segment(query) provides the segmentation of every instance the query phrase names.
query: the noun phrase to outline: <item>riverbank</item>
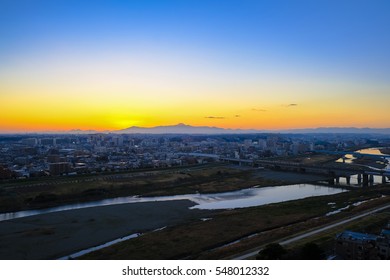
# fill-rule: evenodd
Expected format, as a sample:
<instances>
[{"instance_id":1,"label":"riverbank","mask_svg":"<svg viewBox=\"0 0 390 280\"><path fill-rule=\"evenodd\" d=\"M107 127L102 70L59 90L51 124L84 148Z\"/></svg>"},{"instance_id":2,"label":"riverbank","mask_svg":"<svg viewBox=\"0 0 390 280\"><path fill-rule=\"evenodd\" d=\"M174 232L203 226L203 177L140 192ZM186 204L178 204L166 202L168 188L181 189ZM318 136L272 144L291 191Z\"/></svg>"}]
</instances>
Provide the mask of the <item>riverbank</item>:
<instances>
[{"instance_id":1,"label":"riverbank","mask_svg":"<svg viewBox=\"0 0 390 280\"><path fill-rule=\"evenodd\" d=\"M378 169L382 169L386 167L387 164L384 162L379 162L379 161L367 158L358 158L360 159L355 159L353 160L353 164L362 165L362 166L366 166Z\"/></svg>"},{"instance_id":2,"label":"riverbank","mask_svg":"<svg viewBox=\"0 0 390 280\"><path fill-rule=\"evenodd\" d=\"M133 196L145 196L149 197L201 193L216 193L232 191L258 186L259 187L301 183L312 182L324 180L324 176L286 172L279 172L248 167L229 166L221 165L200 166L178 170L174 169L149 172L144 172L124 174L119 174L115 176L102 177L98 175L94 177L90 177L86 180L71 180L67 178L60 178L58 182L51 178L43 179L33 185L18 184L8 185L0 185L0 213L4 213L25 210L49 208L69 204L94 201L110 198Z\"/></svg>"},{"instance_id":3,"label":"riverbank","mask_svg":"<svg viewBox=\"0 0 390 280\"><path fill-rule=\"evenodd\" d=\"M106 248L81 257L87 259L170 259L193 258L203 259L214 258L218 259L255 246L260 242L268 242L274 238L288 235L300 230L307 229L346 214L358 207L366 207L367 203L355 207L347 206L368 199L375 199L369 202L389 201L390 189L373 187L329 196L312 197L293 201L239 209L215 210L205 210L189 209L196 204L188 200L153 202L143 202L72 210L21 218L0 222L0 259L56 259L136 233L145 233L135 239L124 241ZM347 209L337 214L328 216L325 214L339 209ZM160 228L165 228L158 231L152 231ZM243 242L235 242L244 238ZM223 246L230 243L235 243L228 246Z\"/></svg>"},{"instance_id":4,"label":"riverbank","mask_svg":"<svg viewBox=\"0 0 390 280\"><path fill-rule=\"evenodd\" d=\"M56 259L95 246L135 233L142 233L167 226L171 226L210 217L214 212L194 209L190 211L189 207L194 206L193 202L186 200L178 201L152 202L96 207L45 214L0 222L0 259Z\"/></svg>"},{"instance_id":5,"label":"riverbank","mask_svg":"<svg viewBox=\"0 0 390 280\"><path fill-rule=\"evenodd\" d=\"M358 211L390 202L390 190L386 187L373 187L330 196L312 197L299 200L240 209L225 210L215 213L212 219L205 221L196 221L168 228L158 232L148 233L134 240L129 240L81 257L81 259L222 259L273 241L282 238L325 224L358 212ZM326 214L338 209L346 209L332 215ZM366 200L370 202L360 203Z\"/></svg>"},{"instance_id":6,"label":"riverbank","mask_svg":"<svg viewBox=\"0 0 390 280\"><path fill-rule=\"evenodd\" d=\"M390 155L390 147L382 147L384 148L379 148L380 152L383 154Z\"/></svg>"}]
</instances>

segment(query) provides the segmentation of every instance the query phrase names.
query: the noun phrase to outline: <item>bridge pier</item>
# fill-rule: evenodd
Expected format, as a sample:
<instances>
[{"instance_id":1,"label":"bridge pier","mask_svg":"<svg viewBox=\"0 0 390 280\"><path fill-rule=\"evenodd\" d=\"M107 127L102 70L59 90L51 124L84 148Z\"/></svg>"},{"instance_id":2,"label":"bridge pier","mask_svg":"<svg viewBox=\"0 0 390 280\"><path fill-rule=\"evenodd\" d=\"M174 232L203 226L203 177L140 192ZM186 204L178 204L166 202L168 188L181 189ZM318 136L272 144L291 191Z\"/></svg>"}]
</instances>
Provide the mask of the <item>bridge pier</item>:
<instances>
[{"instance_id":1,"label":"bridge pier","mask_svg":"<svg viewBox=\"0 0 390 280\"><path fill-rule=\"evenodd\" d=\"M374 175L371 174L369 178L369 182L371 186L374 184Z\"/></svg>"},{"instance_id":2,"label":"bridge pier","mask_svg":"<svg viewBox=\"0 0 390 280\"><path fill-rule=\"evenodd\" d=\"M367 187L368 185L368 181L369 183L368 178L368 174L363 174L363 187Z\"/></svg>"},{"instance_id":3,"label":"bridge pier","mask_svg":"<svg viewBox=\"0 0 390 280\"><path fill-rule=\"evenodd\" d=\"M340 177L336 177L335 180L336 184L339 184L339 181Z\"/></svg>"},{"instance_id":4,"label":"bridge pier","mask_svg":"<svg viewBox=\"0 0 390 280\"><path fill-rule=\"evenodd\" d=\"M329 185L334 185L335 184L334 179L329 179L328 182Z\"/></svg>"},{"instance_id":5,"label":"bridge pier","mask_svg":"<svg viewBox=\"0 0 390 280\"><path fill-rule=\"evenodd\" d=\"M350 184L350 176L346 176L346 181L349 186Z\"/></svg>"},{"instance_id":6,"label":"bridge pier","mask_svg":"<svg viewBox=\"0 0 390 280\"><path fill-rule=\"evenodd\" d=\"M363 174L359 173L357 178L359 186L360 184L361 186L362 180L362 175Z\"/></svg>"},{"instance_id":7,"label":"bridge pier","mask_svg":"<svg viewBox=\"0 0 390 280\"><path fill-rule=\"evenodd\" d=\"M386 176L382 176L382 184L385 184L386 182Z\"/></svg>"}]
</instances>

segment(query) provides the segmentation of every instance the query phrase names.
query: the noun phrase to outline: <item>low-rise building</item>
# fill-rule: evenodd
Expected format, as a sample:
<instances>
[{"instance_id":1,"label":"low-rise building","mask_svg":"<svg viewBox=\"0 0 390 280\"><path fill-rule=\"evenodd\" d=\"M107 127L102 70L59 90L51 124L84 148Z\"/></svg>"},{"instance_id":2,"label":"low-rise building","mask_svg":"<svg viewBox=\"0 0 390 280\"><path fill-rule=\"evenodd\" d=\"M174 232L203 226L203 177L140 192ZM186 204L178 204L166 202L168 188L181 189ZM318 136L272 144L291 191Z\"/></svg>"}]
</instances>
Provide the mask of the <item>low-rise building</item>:
<instances>
[{"instance_id":1,"label":"low-rise building","mask_svg":"<svg viewBox=\"0 0 390 280\"><path fill-rule=\"evenodd\" d=\"M2 165L0 165L0 179L9 179L14 177L14 175L12 171L6 167Z\"/></svg>"},{"instance_id":2,"label":"low-rise building","mask_svg":"<svg viewBox=\"0 0 390 280\"><path fill-rule=\"evenodd\" d=\"M390 221L387 226L387 227L382 230L380 235L377 240L377 244L379 257L380 259L389 260L390 258Z\"/></svg>"},{"instance_id":3,"label":"low-rise building","mask_svg":"<svg viewBox=\"0 0 390 280\"><path fill-rule=\"evenodd\" d=\"M360 260L370 260L381 259L386 260L390 259L390 221L385 228L381 231L380 235L369 234L349 231L345 231L341 233L336 236L335 253L337 257L343 259Z\"/></svg>"},{"instance_id":4,"label":"low-rise building","mask_svg":"<svg viewBox=\"0 0 390 280\"><path fill-rule=\"evenodd\" d=\"M60 162L56 163L50 163L49 166L50 174L53 175L57 175L68 174L70 171L70 164L67 162Z\"/></svg>"},{"instance_id":5,"label":"low-rise building","mask_svg":"<svg viewBox=\"0 0 390 280\"><path fill-rule=\"evenodd\" d=\"M345 231L336 236L336 241L335 252L338 257L343 259L356 260L367 260L378 259L378 250L376 246L377 235L349 231Z\"/></svg>"}]
</instances>

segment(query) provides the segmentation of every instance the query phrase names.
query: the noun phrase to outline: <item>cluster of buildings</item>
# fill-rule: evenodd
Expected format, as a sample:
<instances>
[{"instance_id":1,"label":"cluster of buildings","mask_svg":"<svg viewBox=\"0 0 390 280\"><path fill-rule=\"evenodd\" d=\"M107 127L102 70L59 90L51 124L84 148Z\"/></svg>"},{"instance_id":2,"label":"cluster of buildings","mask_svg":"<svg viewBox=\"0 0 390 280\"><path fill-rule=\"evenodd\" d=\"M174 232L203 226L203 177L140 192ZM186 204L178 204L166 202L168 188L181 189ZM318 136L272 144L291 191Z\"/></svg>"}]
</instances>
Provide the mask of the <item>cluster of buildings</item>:
<instances>
[{"instance_id":1,"label":"cluster of buildings","mask_svg":"<svg viewBox=\"0 0 390 280\"><path fill-rule=\"evenodd\" d=\"M236 135L176 135L107 134L56 135L0 135L0 179L46 176L50 176L121 171L142 168L155 168L194 164L212 160L212 158L196 158L187 154L194 153L210 154L228 158L245 159L254 160L269 157L280 157L303 154L316 150L343 150L369 144L380 144L380 140L371 140L367 137L352 135L347 136L323 134L319 135L270 134Z\"/></svg>"},{"instance_id":2,"label":"cluster of buildings","mask_svg":"<svg viewBox=\"0 0 390 280\"><path fill-rule=\"evenodd\" d=\"M386 228L382 229L380 235L376 235L372 234L348 231L345 231L337 235L336 239L335 252L337 258L351 260L378 260L376 259L389 260L390 258L390 222Z\"/></svg>"}]
</instances>

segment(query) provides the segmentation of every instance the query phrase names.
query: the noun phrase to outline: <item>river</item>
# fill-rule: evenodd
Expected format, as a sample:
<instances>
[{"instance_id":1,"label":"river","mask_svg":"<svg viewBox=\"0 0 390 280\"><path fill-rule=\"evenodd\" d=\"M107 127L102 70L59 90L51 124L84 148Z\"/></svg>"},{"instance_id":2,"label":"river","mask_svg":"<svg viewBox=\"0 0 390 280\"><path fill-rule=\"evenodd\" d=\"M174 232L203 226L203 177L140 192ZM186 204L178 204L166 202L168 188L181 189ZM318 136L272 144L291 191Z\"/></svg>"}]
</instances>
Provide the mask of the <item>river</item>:
<instances>
[{"instance_id":1,"label":"river","mask_svg":"<svg viewBox=\"0 0 390 280\"><path fill-rule=\"evenodd\" d=\"M181 200L186 199L195 202L197 205L191 208L208 210L221 209L241 208L293 200L314 196L329 195L335 194L345 191L339 188L310 184L296 184L270 187L263 187L259 188L255 187L229 192L209 194L191 194L170 196L148 197L142 197L134 196L106 199L98 201L73 204L38 210L30 210L7 213L0 214L0 221L10 220L18 218L49 213L77 209L100 206L116 205L118 204L157 201Z\"/></svg>"},{"instance_id":2,"label":"river","mask_svg":"<svg viewBox=\"0 0 390 280\"><path fill-rule=\"evenodd\" d=\"M390 161L390 155L384 154L380 151L380 148L365 148L367 149L363 149L355 151L357 153L373 155L383 155L388 161ZM357 159L357 158L352 155L354 154L346 154L344 158L340 158L336 161L339 162L343 162L345 159L345 163L353 163L353 161ZM390 162L389 162L385 168L382 169L390 169ZM369 165L368 167L370 167Z\"/></svg>"},{"instance_id":3,"label":"river","mask_svg":"<svg viewBox=\"0 0 390 280\"><path fill-rule=\"evenodd\" d=\"M383 155L387 160L388 161L386 165L382 168L376 168L368 165L360 164L358 164L370 168L374 170L385 170L390 172L390 155L386 154L383 154L380 150L380 148L364 148L366 149L361 149L354 152L358 153L372 155ZM357 175L352 175L350 178L350 184L347 184L346 178L340 177L339 182L340 186L341 185L360 186ZM344 158L340 158L335 162L344 162L348 164L354 164L354 162L357 158L352 154L346 154ZM381 184L383 183L382 178L382 176L374 175L373 178L373 183L376 184Z\"/></svg>"},{"instance_id":4,"label":"river","mask_svg":"<svg viewBox=\"0 0 390 280\"><path fill-rule=\"evenodd\" d=\"M299 199L312 196L331 195L344 191L342 189L318 185L308 184L296 184L294 185L289 185L270 187L264 187L260 188L254 187L236 191L210 194L191 194L170 196L148 197L131 196L107 199L97 201L73 204L38 210L30 210L7 213L0 214L0 221L10 220L18 218L49 213L100 206L104 206L121 204L154 201L164 201L188 199L198 204L192 208L197 209L203 209L207 210L220 209L242 208L247 207L264 205L266 204ZM386 155L380 152L379 148L369 148L356 151L363 154ZM346 163L353 163L354 158L352 154L346 154ZM357 176L351 176L350 185L358 185ZM381 183L381 176L374 176L374 183ZM344 178L340 178L340 185L347 185ZM385 168L390 170L390 163Z\"/></svg>"}]
</instances>

